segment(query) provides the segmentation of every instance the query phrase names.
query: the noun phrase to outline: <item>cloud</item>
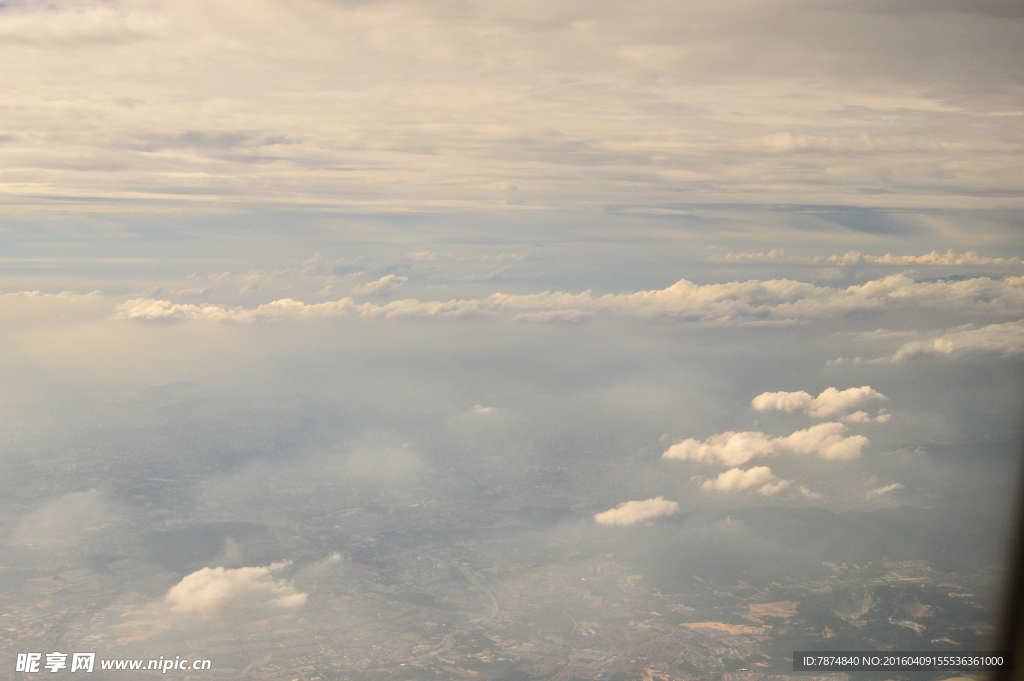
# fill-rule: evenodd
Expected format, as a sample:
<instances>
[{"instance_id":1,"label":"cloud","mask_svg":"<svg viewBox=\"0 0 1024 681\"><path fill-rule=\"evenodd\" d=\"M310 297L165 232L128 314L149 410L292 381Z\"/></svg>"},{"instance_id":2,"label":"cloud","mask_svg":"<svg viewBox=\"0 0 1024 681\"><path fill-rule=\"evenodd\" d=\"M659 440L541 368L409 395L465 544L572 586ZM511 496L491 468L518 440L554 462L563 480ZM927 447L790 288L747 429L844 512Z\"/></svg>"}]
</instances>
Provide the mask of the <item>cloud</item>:
<instances>
[{"instance_id":1,"label":"cloud","mask_svg":"<svg viewBox=\"0 0 1024 681\"><path fill-rule=\"evenodd\" d=\"M850 423L871 423L869 422L885 423L889 421L892 416L885 410L881 410L875 417L871 417L867 412L862 411L858 411L842 417L842 421Z\"/></svg>"},{"instance_id":2,"label":"cloud","mask_svg":"<svg viewBox=\"0 0 1024 681\"><path fill-rule=\"evenodd\" d=\"M927 138L902 135L870 135L863 133L855 136L843 135L816 135L796 134L789 132L769 134L761 138L767 147L778 152L811 151L845 152L849 151L862 152L936 151L941 149L965 151L965 147L944 143L936 142Z\"/></svg>"},{"instance_id":3,"label":"cloud","mask_svg":"<svg viewBox=\"0 0 1024 681\"><path fill-rule=\"evenodd\" d=\"M173 303L169 301L140 298L126 301L117 306L112 317L119 320L151 321L178 321L195 320L230 321L246 323L276 321L292 318L323 318L348 316L397 318L406 317L460 317L490 312L478 301L421 302L413 299L393 301L381 306L370 303L357 304L350 298L343 298L337 301L309 304L286 298L261 305L253 309L207 304L202 305Z\"/></svg>"},{"instance_id":4,"label":"cloud","mask_svg":"<svg viewBox=\"0 0 1024 681\"><path fill-rule=\"evenodd\" d=\"M981 328L966 326L948 330L944 334L923 340L910 341L904 344L893 354L870 361L877 363L891 363L922 356L944 356L967 353L991 354L1006 357L1024 357L1024 320L1018 321L987 325Z\"/></svg>"},{"instance_id":5,"label":"cloud","mask_svg":"<svg viewBox=\"0 0 1024 681\"><path fill-rule=\"evenodd\" d=\"M622 503L613 509L595 514L594 519L598 524L628 526L641 521L660 516L678 513L679 507L678 502L668 501L660 496L654 498L641 501L634 500Z\"/></svg>"},{"instance_id":6,"label":"cloud","mask_svg":"<svg viewBox=\"0 0 1024 681\"><path fill-rule=\"evenodd\" d=\"M221 567L201 569L186 576L177 584L171 587L165 596L165 601L173 612L194 613L210 616L235 608L254 605L296 610L305 604L307 594L296 591L292 582L281 579L275 580L271 573L289 565L285 562L262 567L245 567L234 569Z\"/></svg>"},{"instance_id":7,"label":"cloud","mask_svg":"<svg viewBox=\"0 0 1024 681\"><path fill-rule=\"evenodd\" d=\"M888 485L887 485L873 489L869 492L870 495L877 496L885 494L889 492L905 488L905 485L901 483L893 483Z\"/></svg>"},{"instance_id":8,"label":"cloud","mask_svg":"<svg viewBox=\"0 0 1024 681\"><path fill-rule=\"evenodd\" d=\"M862 254L857 251L850 251L841 255L803 257L799 256L786 256L784 249L772 249L767 252L728 254L721 256L710 256L708 262L776 262L781 261L805 264L830 265L850 265L862 263L870 263L899 266L918 265L934 265L951 266L974 265L1013 267L1024 265L1024 261L1019 256L1007 257L984 257L970 250L959 254L951 249L944 253L933 251L927 254L895 256L890 253L880 256Z\"/></svg>"},{"instance_id":9,"label":"cloud","mask_svg":"<svg viewBox=\"0 0 1024 681\"><path fill-rule=\"evenodd\" d=\"M130 11L124 12L101 6L76 10L23 11L0 14L0 39L7 41L52 46L66 45L70 46L106 43L118 43L157 35L165 23L162 17L154 14L145 14Z\"/></svg>"},{"instance_id":10,"label":"cloud","mask_svg":"<svg viewBox=\"0 0 1024 681\"><path fill-rule=\"evenodd\" d=\"M702 489L732 492L739 492L757 489L759 493L768 496L773 495L790 484L789 481L778 479L767 466L756 466L745 471L739 468L733 468L720 474L716 479L705 481L702 485Z\"/></svg>"},{"instance_id":11,"label":"cloud","mask_svg":"<svg viewBox=\"0 0 1024 681\"><path fill-rule=\"evenodd\" d=\"M974 252L968 251L959 255L951 249L944 253L933 251L928 254L916 256L897 256L887 253L883 256L864 256L865 261L883 264L900 265L1008 265L1018 266L1022 264L1022 259L1016 256L1012 257L987 257L979 256Z\"/></svg>"},{"instance_id":12,"label":"cloud","mask_svg":"<svg viewBox=\"0 0 1024 681\"><path fill-rule=\"evenodd\" d=\"M692 438L676 443L663 453L663 458L695 461L738 466L755 458L774 457L783 453L806 454L816 454L825 459L850 459L860 456L862 448L870 443L867 437L861 436L843 436L847 426L837 422L829 422L816 425L804 430L794 432L788 436L772 438L761 432L727 432L711 436L702 442Z\"/></svg>"},{"instance_id":13,"label":"cloud","mask_svg":"<svg viewBox=\"0 0 1024 681\"><path fill-rule=\"evenodd\" d=\"M180 296L191 297L204 297L208 295L213 291L213 287L204 287L200 288L190 288L178 290L176 294Z\"/></svg>"},{"instance_id":14,"label":"cloud","mask_svg":"<svg viewBox=\"0 0 1024 681\"><path fill-rule=\"evenodd\" d=\"M820 499L822 496L822 494L815 492L804 486L799 486L797 489L797 493L804 497L812 499Z\"/></svg>"},{"instance_id":15,"label":"cloud","mask_svg":"<svg viewBox=\"0 0 1024 681\"><path fill-rule=\"evenodd\" d=\"M779 449L779 438L773 439L760 432L734 432L730 431L709 437L703 442L690 438L673 445L663 454L663 458L721 463L728 465L740 465L756 457L775 456Z\"/></svg>"},{"instance_id":16,"label":"cloud","mask_svg":"<svg viewBox=\"0 0 1024 681\"><path fill-rule=\"evenodd\" d=\"M826 459L851 459L861 456L861 449L869 443L868 438L859 435L851 436L842 436L847 427L842 424L832 422L819 424L805 430L795 432L785 438L779 438L779 445L781 449L800 454L810 454L815 453Z\"/></svg>"},{"instance_id":17,"label":"cloud","mask_svg":"<svg viewBox=\"0 0 1024 681\"><path fill-rule=\"evenodd\" d=\"M769 392L761 393L752 400L752 406L758 410L778 410L791 412L799 410L809 412L814 402L814 398L806 391L790 392L782 391L778 392Z\"/></svg>"},{"instance_id":18,"label":"cloud","mask_svg":"<svg viewBox=\"0 0 1024 681\"><path fill-rule=\"evenodd\" d=\"M360 285L353 288L353 293L361 295L385 295L390 293L396 289L399 285L408 280L408 277L389 274L375 281Z\"/></svg>"},{"instance_id":19,"label":"cloud","mask_svg":"<svg viewBox=\"0 0 1024 681\"><path fill-rule=\"evenodd\" d=\"M71 493L51 500L31 511L22 518L8 540L13 545L54 548L78 545L91 540L92 533L118 519L119 515L104 493L98 490Z\"/></svg>"},{"instance_id":20,"label":"cloud","mask_svg":"<svg viewBox=\"0 0 1024 681\"><path fill-rule=\"evenodd\" d=\"M921 185L933 187L927 208L1005 200L1019 189L1014 150L973 123L1005 106L1004 100L963 94L1007 92L1015 85L1017 23L967 11L881 12L853 3L817 3L812 10L799 2L651 3L640 14L613 3L561 2L513 8L471 0L455 14L449 4L416 1L279 3L111 0L101 2L6 3L0 16L0 59L26 65L5 76L13 119L4 127L27 141L5 167L17 174L21 196L52 205L59 186L79 201L156 196L185 205L247 202L405 212L460 207L517 210L503 195L516 186L532 207L631 200L656 210L658 201L677 200L680 188L715 201L739 198L768 205L809 196L845 205L859 203L909 205ZM200 135L232 134L234 125L265 133L234 148L193 148L186 154L136 154L117 136L69 124L84 115L103 121L102 129L169 137L201 125ZM785 97L810 79L822 84L797 102ZM88 176L63 161L77 152L90 164ZM572 91L545 85L567 72L574 75ZM893 35L934 35L936 40L902 41ZM185 67L195 61L209 65L202 73ZM244 77L253 70L263 74L259 84ZM76 10L54 10L69 5L102 5ZM123 172L136 179L127 195ZM52 108L58 94L67 105Z\"/></svg>"},{"instance_id":21,"label":"cloud","mask_svg":"<svg viewBox=\"0 0 1024 681\"><path fill-rule=\"evenodd\" d=\"M594 316L594 312L575 309L564 309L539 312L532 312L522 313L513 317L513 321L540 323L578 323L586 321L590 319Z\"/></svg>"},{"instance_id":22,"label":"cloud","mask_svg":"<svg viewBox=\"0 0 1024 681\"><path fill-rule=\"evenodd\" d=\"M786 258L784 249L771 249L767 252L749 253L740 253L738 254L728 253L724 255L714 255L707 258L711 262L757 261L772 261L792 258Z\"/></svg>"},{"instance_id":23,"label":"cloud","mask_svg":"<svg viewBox=\"0 0 1024 681\"><path fill-rule=\"evenodd\" d=\"M863 386L859 388L851 388L841 391L834 387L827 388L815 398L805 391L791 392L765 392L752 399L752 406L758 410L779 410L788 412L801 411L817 418L826 418L840 415L870 400L887 400L887 397L869 386ZM849 417L845 420L858 421L869 420L859 417Z\"/></svg>"},{"instance_id":24,"label":"cloud","mask_svg":"<svg viewBox=\"0 0 1024 681\"><path fill-rule=\"evenodd\" d=\"M124 301L116 310L113 318L145 321L201 319L251 322L273 320L293 316L320 317L350 315L368 317L460 317L470 315L511 313L524 321L578 321L595 312L644 319L661 319L708 324L783 324L802 320L834 318L871 310L936 309L983 314L1024 315L1024 277L1009 277L999 280L983 277L960 281L917 282L904 275L892 275L863 284L840 289L789 280L753 281L698 285L684 279L664 289L595 297L590 290L581 293L549 292L523 295L496 293L484 299L438 301L398 300L382 305L369 303L357 304L349 297L313 305L287 298L248 309L215 305L189 305L145 298ZM402 279L391 274L366 287L388 280L382 288Z\"/></svg>"}]
</instances>

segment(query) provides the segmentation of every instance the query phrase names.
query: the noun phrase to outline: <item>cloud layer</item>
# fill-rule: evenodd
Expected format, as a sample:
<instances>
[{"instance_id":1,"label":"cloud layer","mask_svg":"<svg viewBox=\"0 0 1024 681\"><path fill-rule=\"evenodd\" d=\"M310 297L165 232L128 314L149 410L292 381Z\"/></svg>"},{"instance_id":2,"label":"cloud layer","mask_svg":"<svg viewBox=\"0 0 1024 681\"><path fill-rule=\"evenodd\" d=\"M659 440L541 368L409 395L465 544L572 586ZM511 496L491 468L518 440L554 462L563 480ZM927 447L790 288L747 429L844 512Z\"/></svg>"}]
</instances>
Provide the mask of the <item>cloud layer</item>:
<instances>
[{"instance_id":1,"label":"cloud layer","mask_svg":"<svg viewBox=\"0 0 1024 681\"><path fill-rule=\"evenodd\" d=\"M855 3L734 1L717 4L650 2L638 13L616 3L570 0L513 7L474 0L455 6L411 0L382 3L156 0L116 0L109 2L7 3L0 14L0 59L10 66L2 159L8 202L49 207L59 199L89 204L158 201L201 210L226 205L294 205L398 212L460 208L501 211L603 202L672 205L683 191L709 201L789 202L798 196L810 204L971 206L982 193L990 204L1019 194L1019 138L999 114L1014 116L1020 19L1011 13L994 22L988 4L957 3L883 12Z\"/></svg>"},{"instance_id":2,"label":"cloud layer","mask_svg":"<svg viewBox=\"0 0 1024 681\"><path fill-rule=\"evenodd\" d=\"M837 317L867 311L888 311L918 308L968 312L972 314L1024 315L1024 277L1010 277L998 280L983 277L960 281L916 282L906 275L896 275L844 288L825 287L789 280L753 281L698 285L684 279L664 289L594 296L591 291L575 294L562 292L521 295L496 293L484 299L438 301L398 300L383 304L357 303L350 298L311 304L285 298L250 309L210 304L201 305L143 298L127 300L116 308L114 319L145 321L207 320L247 322L270 321L293 317L460 317L514 312L523 321L581 321L595 313L617 314L642 319L669 319L710 324L764 324ZM385 287L396 281L385 278L374 283Z\"/></svg>"}]
</instances>

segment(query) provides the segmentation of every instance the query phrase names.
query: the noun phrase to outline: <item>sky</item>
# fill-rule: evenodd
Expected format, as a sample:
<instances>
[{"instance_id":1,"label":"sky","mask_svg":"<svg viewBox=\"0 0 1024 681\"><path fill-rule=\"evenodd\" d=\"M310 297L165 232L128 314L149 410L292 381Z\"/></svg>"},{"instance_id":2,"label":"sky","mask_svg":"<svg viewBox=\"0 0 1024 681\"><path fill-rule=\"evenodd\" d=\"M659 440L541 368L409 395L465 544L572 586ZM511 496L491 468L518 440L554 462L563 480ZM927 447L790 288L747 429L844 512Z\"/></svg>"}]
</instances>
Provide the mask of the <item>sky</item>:
<instances>
[{"instance_id":1,"label":"sky","mask_svg":"<svg viewBox=\"0 0 1024 681\"><path fill-rule=\"evenodd\" d=\"M166 510L168 525L273 521L264 481L337 479L390 500L413 500L442 471L453 494L490 494L498 508L571 505L584 520L583 539L622 542L651 573L672 581L671 567L789 570L831 558L904 554L962 573L999 567L1020 460L1024 345L1024 12L1018 2L984 1L476 2L97 0L42 2L8 0L0 3L0 408L7 435L0 464L12 500L0 517L4 561L44 571L89 554L84 528L117 526L143 560L153 508ZM168 609L209 615L248 597L291 610L309 606L289 581L289 549L253 553L220 547L171 569ZM565 499L526 498L501 476L525 466L565 466ZM178 480L172 492L134 493L124 479ZM84 475L55 479L45 472L70 458ZM793 539L797 516L816 528L814 541Z\"/></svg>"}]
</instances>

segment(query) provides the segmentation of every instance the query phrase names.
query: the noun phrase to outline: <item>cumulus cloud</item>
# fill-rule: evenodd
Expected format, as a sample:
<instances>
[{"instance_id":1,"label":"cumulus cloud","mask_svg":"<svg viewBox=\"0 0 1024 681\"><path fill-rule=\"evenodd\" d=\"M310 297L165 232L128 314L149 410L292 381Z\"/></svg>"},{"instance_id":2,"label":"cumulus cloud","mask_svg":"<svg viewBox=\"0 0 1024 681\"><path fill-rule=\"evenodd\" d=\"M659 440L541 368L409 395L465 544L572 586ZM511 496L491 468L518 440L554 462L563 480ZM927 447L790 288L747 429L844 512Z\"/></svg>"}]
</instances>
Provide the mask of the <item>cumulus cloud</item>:
<instances>
[{"instance_id":1,"label":"cumulus cloud","mask_svg":"<svg viewBox=\"0 0 1024 681\"><path fill-rule=\"evenodd\" d=\"M847 427L840 423L831 422L815 425L808 429L795 432L785 438L779 438L779 445L781 449L800 454L810 454L815 453L826 459L852 459L860 456L862 448L870 443L868 438L859 435L844 436Z\"/></svg>"},{"instance_id":2,"label":"cumulus cloud","mask_svg":"<svg viewBox=\"0 0 1024 681\"><path fill-rule=\"evenodd\" d=\"M806 454L816 454L826 459L850 459L860 456L862 448L870 443L867 437L857 435L845 437L846 426L837 422L826 422L793 433L788 436L772 438L761 432L754 431L742 432L727 432L711 436L702 442L691 437L673 445L663 453L663 458L670 459L688 460L737 466L756 458L777 456L783 453Z\"/></svg>"},{"instance_id":3,"label":"cumulus cloud","mask_svg":"<svg viewBox=\"0 0 1024 681\"><path fill-rule=\"evenodd\" d=\"M408 277L389 274L375 281L360 285L353 288L353 293L361 295L385 295L394 291L399 285L408 280Z\"/></svg>"},{"instance_id":4,"label":"cumulus cloud","mask_svg":"<svg viewBox=\"0 0 1024 681\"><path fill-rule=\"evenodd\" d=\"M720 463L728 465L740 465L756 457L774 456L779 450L778 438L773 439L761 432L729 432L713 435L702 442L692 438L687 439L673 445L663 454L663 458Z\"/></svg>"},{"instance_id":5,"label":"cumulus cloud","mask_svg":"<svg viewBox=\"0 0 1024 681\"><path fill-rule=\"evenodd\" d=\"M628 526L641 521L660 516L678 513L679 507L677 502L669 501L660 496L650 499L639 501L635 500L624 502L613 509L595 514L594 519L598 524Z\"/></svg>"},{"instance_id":6,"label":"cumulus cloud","mask_svg":"<svg viewBox=\"0 0 1024 681\"><path fill-rule=\"evenodd\" d=\"M887 397L869 386L863 386L859 388L851 388L841 391L834 387L830 387L821 392L816 398L804 391L790 392L781 391L761 393L752 400L752 406L758 410L779 410L788 412L801 411L817 418L826 418L840 415L871 400L887 400ZM866 412L863 417L847 418L852 421L868 421Z\"/></svg>"},{"instance_id":7,"label":"cumulus cloud","mask_svg":"<svg viewBox=\"0 0 1024 681\"><path fill-rule=\"evenodd\" d=\"M176 304L169 301L141 298L125 301L115 310L114 318L147 321L201 319L251 322L278 319L292 316L441 317L512 313L523 321L579 321L596 312L645 319L665 319L712 324L770 324L820 318L832 318L869 310L896 310L912 308L937 308L981 314L1024 314L1024 277L1009 277L999 280L983 277L961 281L917 282L904 275L893 275L848 288L830 288L789 280L753 281L698 285L684 279L664 289L598 296L587 290L578 294L555 292L521 295L497 293L481 300L420 301L416 299L396 300L383 305L369 303L357 304L350 297L312 305L291 299L282 299L251 309L213 305Z\"/></svg>"},{"instance_id":8,"label":"cumulus cloud","mask_svg":"<svg viewBox=\"0 0 1024 681\"><path fill-rule=\"evenodd\" d=\"M1000 355L1006 357L1024 357L1024 320L998 324L993 324L978 328L969 325L948 330L943 334L923 340L916 340L905 343L893 354L871 361L882 363L896 362L920 356L945 356L957 353L976 353Z\"/></svg>"},{"instance_id":9,"label":"cumulus cloud","mask_svg":"<svg viewBox=\"0 0 1024 681\"><path fill-rule=\"evenodd\" d=\"M789 481L779 479L767 466L756 466L745 471L739 468L733 468L720 474L716 479L705 481L702 485L702 489L732 492L756 490L761 494L768 496L772 495L789 485Z\"/></svg>"},{"instance_id":10,"label":"cumulus cloud","mask_svg":"<svg viewBox=\"0 0 1024 681\"><path fill-rule=\"evenodd\" d=\"M164 598L172 611L205 615L215 615L233 608L255 605L286 609L297 609L305 604L307 594L296 591L292 582L273 578L272 573L290 564L283 562L261 567L245 567L234 569L221 567L201 569L186 576L177 584L171 587Z\"/></svg>"}]
</instances>

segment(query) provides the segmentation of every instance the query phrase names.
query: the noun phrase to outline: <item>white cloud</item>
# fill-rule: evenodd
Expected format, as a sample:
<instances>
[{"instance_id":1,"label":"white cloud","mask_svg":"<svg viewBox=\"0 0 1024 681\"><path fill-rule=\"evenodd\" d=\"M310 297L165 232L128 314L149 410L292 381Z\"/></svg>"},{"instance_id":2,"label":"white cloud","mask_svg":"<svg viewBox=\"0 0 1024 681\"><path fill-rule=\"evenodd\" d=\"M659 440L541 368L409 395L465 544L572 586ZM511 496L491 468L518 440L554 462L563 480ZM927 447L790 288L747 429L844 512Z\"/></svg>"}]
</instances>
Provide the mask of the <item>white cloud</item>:
<instances>
[{"instance_id":1,"label":"white cloud","mask_svg":"<svg viewBox=\"0 0 1024 681\"><path fill-rule=\"evenodd\" d=\"M104 43L114 43L156 36L164 25L163 17L153 14L147 14L131 11L125 12L102 6L73 10L25 11L6 13L0 16L0 40L15 42L53 46L67 45L71 46Z\"/></svg>"},{"instance_id":2,"label":"white cloud","mask_svg":"<svg viewBox=\"0 0 1024 681\"><path fill-rule=\"evenodd\" d=\"M882 264L905 265L1008 265L1018 266L1022 264L1021 258L1016 256L1012 257L984 257L970 251L958 255L955 251L950 249L945 254L934 251L928 254L916 256L897 256L887 253L883 256L865 256L865 260Z\"/></svg>"},{"instance_id":3,"label":"white cloud","mask_svg":"<svg viewBox=\"0 0 1024 681\"><path fill-rule=\"evenodd\" d=\"M822 497L822 494L815 492L804 486L797 487L798 494L807 498L814 499L818 499Z\"/></svg>"},{"instance_id":4,"label":"white cloud","mask_svg":"<svg viewBox=\"0 0 1024 681\"><path fill-rule=\"evenodd\" d=\"M892 135L879 136L862 133L856 136L844 135L811 135L783 132L765 135L762 140L768 148L780 152L805 151L809 150L835 152L870 152L875 151L892 152L918 150L923 151L934 151L944 148L951 150L959 147L947 143L937 142L920 136ZM960 151L967 150L959 146Z\"/></svg>"},{"instance_id":5,"label":"white cloud","mask_svg":"<svg viewBox=\"0 0 1024 681\"><path fill-rule=\"evenodd\" d=\"M809 454L816 453L824 459L849 459L859 457L863 447L870 443L868 438L859 435L851 436L842 436L847 427L840 423L830 422L815 425L808 429L795 432L784 438L779 438L779 445L781 449L800 454Z\"/></svg>"},{"instance_id":6,"label":"white cloud","mask_svg":"<svg viewBox=\"0 0 1024 681\"><path fill-rule=\"evenodd\" d=\"M560 310L552 310L540 312L528 312L519 314L513 317L513 321L541 323L578 323L586 321L590 319L594 316L593 312L576 309L564 309Z\"/></svg>"},{"instance_id":7,"label":"white cloud","mask_svg":"<svg viewBox=\"0 0 1024 681\"><path fill-rule=\"evenodd\" d=\"M385 295L391 293L402 283L408 280L408 277L389 274L375 281L360 285L353 288L353 293L361 295Z\"/></svg>"},{"instance_id":8,"label":"white cloud","mask_svg":"<svg viewBox=\"0 0 1024 681\"><path fill-rule=\"evenodd\" d=\"M58 300L72 301L81 300L93 300L102 296L101 291L94 291L84 294L77 294L71 291L63 291L59 293L47 293L36 290L25 290L27 291L5 292L0 292L0 296L5 298L20 299L35 299Z\"/></svg>"},{"instance_id":9,"label":"white cloud","mask_svg":"<svg viewBox=\"0 0 1024 681\"><path fill-rule=\"evenodd\" d=\"M765 392L752 399L752 406L758 410L779 410L790 412L799 410L817 418L826 418L840 415L870 400L887 400L887 397L869 386L863 386L859 388L851 388L841 391L834 387L827 388L815 398L805 391L791 392ZM858 416L846 420L857 421L869 420Z\"/></svg>"},{"instance_id":10,"label":"white cloud","mask_svg":"<svg viewBox=\"0 0 1024 681\"><path fill-rule=\"evenodd\" d=\"M880 256L862 254L857 251L850 251L841 255L803 257L799 256L786 256L784 249L772 249L767 252L728 254L721 256L710 256L709 262L740 262L745 261L762 262L781 261L805 264L830 265L851 265L865 262L878 264L899 266L918 265L941 265L945 266L978 265L1004 267L1018 267L1024 264L1020 257L985 257L971 251L958 254L951 249L944 253L933 251L927 254L895 256L890 253Z\"/></svg>"},{"instance_id":11,"label":"white cloud","mask_svg":"<svg viewBox=\"0 0 1024 681\"><path fill-rule=\"evenodd\" d=\"M732 492L748 491L756 489L760 493L766 495L773 495L790 484L787 480L778 479L767 466L756 466L745 471L739 468L733 468L720 474L716 479L705 481L702 485L702 489Z\"/></svg>"},{"instance_id":12,"label":"white cloud","mask_svg":"<svg viewBox=\"0 0 1024 681\"><path fill-rule=\"evenodd\" d=\"M757 457L774 456L779 448L778 438L773 439L760 432L734 432L730 431L712 436L701 442L692 438L687 439L673 445L663 454L663 458L722 463L729 465L739 465Z\"/></svg>"},{"instance_id":13,"label":"white cloud","mask_svg":"<svg viewBox=\"0 0 1024 681\"><path fill-rule=\"evenodd\" d=\"M350 316L395 318L404 317L459 317L490 312L478 301L421 302L414 299L399 300L380 305L369 303L357 304L350 298L343 298L337 301L309 304L286 298L261 305L253 309L215 305L176 304L168 301L141 298L126 301L115 308L113 319L145 321L173 321L200 320L250 322L276 321L291 318L317 318Z\"/></svg>"},{"instance_id":14,"label":"white cloud","mask_svg":"<svg viewBox=\"0 0 1024 681\"><path fill-rule=\"evenodd\" d=\"M815 454L827 459L848 459L860 456L862 448L870 443L865 436L843 436L847 426L837 422L827 422L793 433L788 436L772 438L761 432L727 432L711 436L702 442L691 438L675 444L663 453L663 458L697 461L737 466L756 458L777 456L782 453Z\"/></svg>"},{"instance_id":15,"label":"white cloud","mask_svg":"<svg viewBox=\"0 0 1024 681\"><path fill-rule=\"evenodd\" d=\"M779 410L789 412L798 411L809 411L814 403L814 397L805 391L788 392L784 391L777 392L765 392L758 395L752 400L752 406L757 410Z\"/></svg>"},{"instance_id":16,"label":"white cloud","mask_svg":"<svg viewBox=\"0 0 1024 681\"><path fill-rule=\"evenodd\" d=\"M888 485L887 485L873 489L868 493L871 495L877 496L885 494L889 492L905 488L905 485L901 483L893 483Z\"/></svg>"},{"instance_id":17,"label":"white cloud","mask_svg":"<svg viewBox=\"0 0 1024 681\"><path fill-rule=\"evenodd\" d=\"M892 355L877 359L871 362L886 363L896 362L924 355L941 356L964 353L996 354L1006 357L1024 357L1024 320L990 325L979 328L968 326L947 330L944 334L923 340L910 341L904 344Z\"/></svg>"},{"instance_id":18,"label":"white cloud","mask_svg":"<svg viewBox=\"0 0 1024 681\"><path fill-rule=\"evenodd\" d=\"M869 310L896 310L918 308L933 308L977 314L1024 314L1024 277L1009 277L999 280L979 278L962 281L916 282L904 275L895 275L840 289L789 280L753 281L699 285L683 279L664 289L595 297L590 290L577 294L561 292L520 295L496 293L482 300L420 301L416 299L396 300L383 305L369 303L357 304L349 298L323 303L309 304L285 298L250 309L212 305L186 305L144 298L125 301L117 308L114 318L149 321L197 319L255 321L278 319L290 316L455 317L478 314L514 313L522 321L578 321L593 313L617 314L642 319L664 319L711 324L754 324L787 323L801 320L838 317ZM384 284L383 288L401 279L397 277Z\"/></svg>"},{"instance_id":19,"label":"white cloud","mask_svg":"<svg viewBox=\"0 0 1024 681\"><path fill-rule=\"evenodd\" d=\"M790 481L781 479L775 482L763 485L758 489L758 493L766 496L770 496L787 487L790 485Z\"/></svg>"},{"instance_id":20,"label":"white cloud","mask_svg":"<svg viewBox=\"0 0 1024 681\"><path fill-rule=\"evenodd\" d=\"M842 421L850 423L871 423L869 422L885 423L889 421L892 416L885 410L881 410L876 416L872 417L865 411L858 411L842 417Z\"/></svg>"},{"instance_id":21,"label":"white cloud","mask_svg":"<svg viewBox=\"0 0 1024 681\"><path fill-rule=\"evenodd\" d=\"M640 501L635 500L622 503L613 509L595 514L593 519L600 524L628 526L644 520L660 516L675 514L679 509L679 503L665 500L662 496Z\"/></svg>"},{"instance_id":22,"label":"white cloud","mask_svg":"<svg viewBox=\"0 0 1024 681\"><path fill-rule=\"evenodd\" d=\"M190 288L178 290L175 295L189 297L203 297L208 295L213 291L213 287L204 287L202 288Z\"/></svg>"},{"instance_id":23,"label":"white cloud","mask_svg":"<svg viewBox=\"0 0 1024 681\"><path fill-rule=\"evenodd\" d=\"M286 609L297 609L305 604L307 594L298 592L290 581L272 578L272 573L288 565L288 563L277 563L262 567L245 567L234 569L221 567L201 569L186 576L177 584L171 587L164 598L172 611L205 615L215 615L230 609L250 605L268 606Z\"/></svg>"}]
</instances>

